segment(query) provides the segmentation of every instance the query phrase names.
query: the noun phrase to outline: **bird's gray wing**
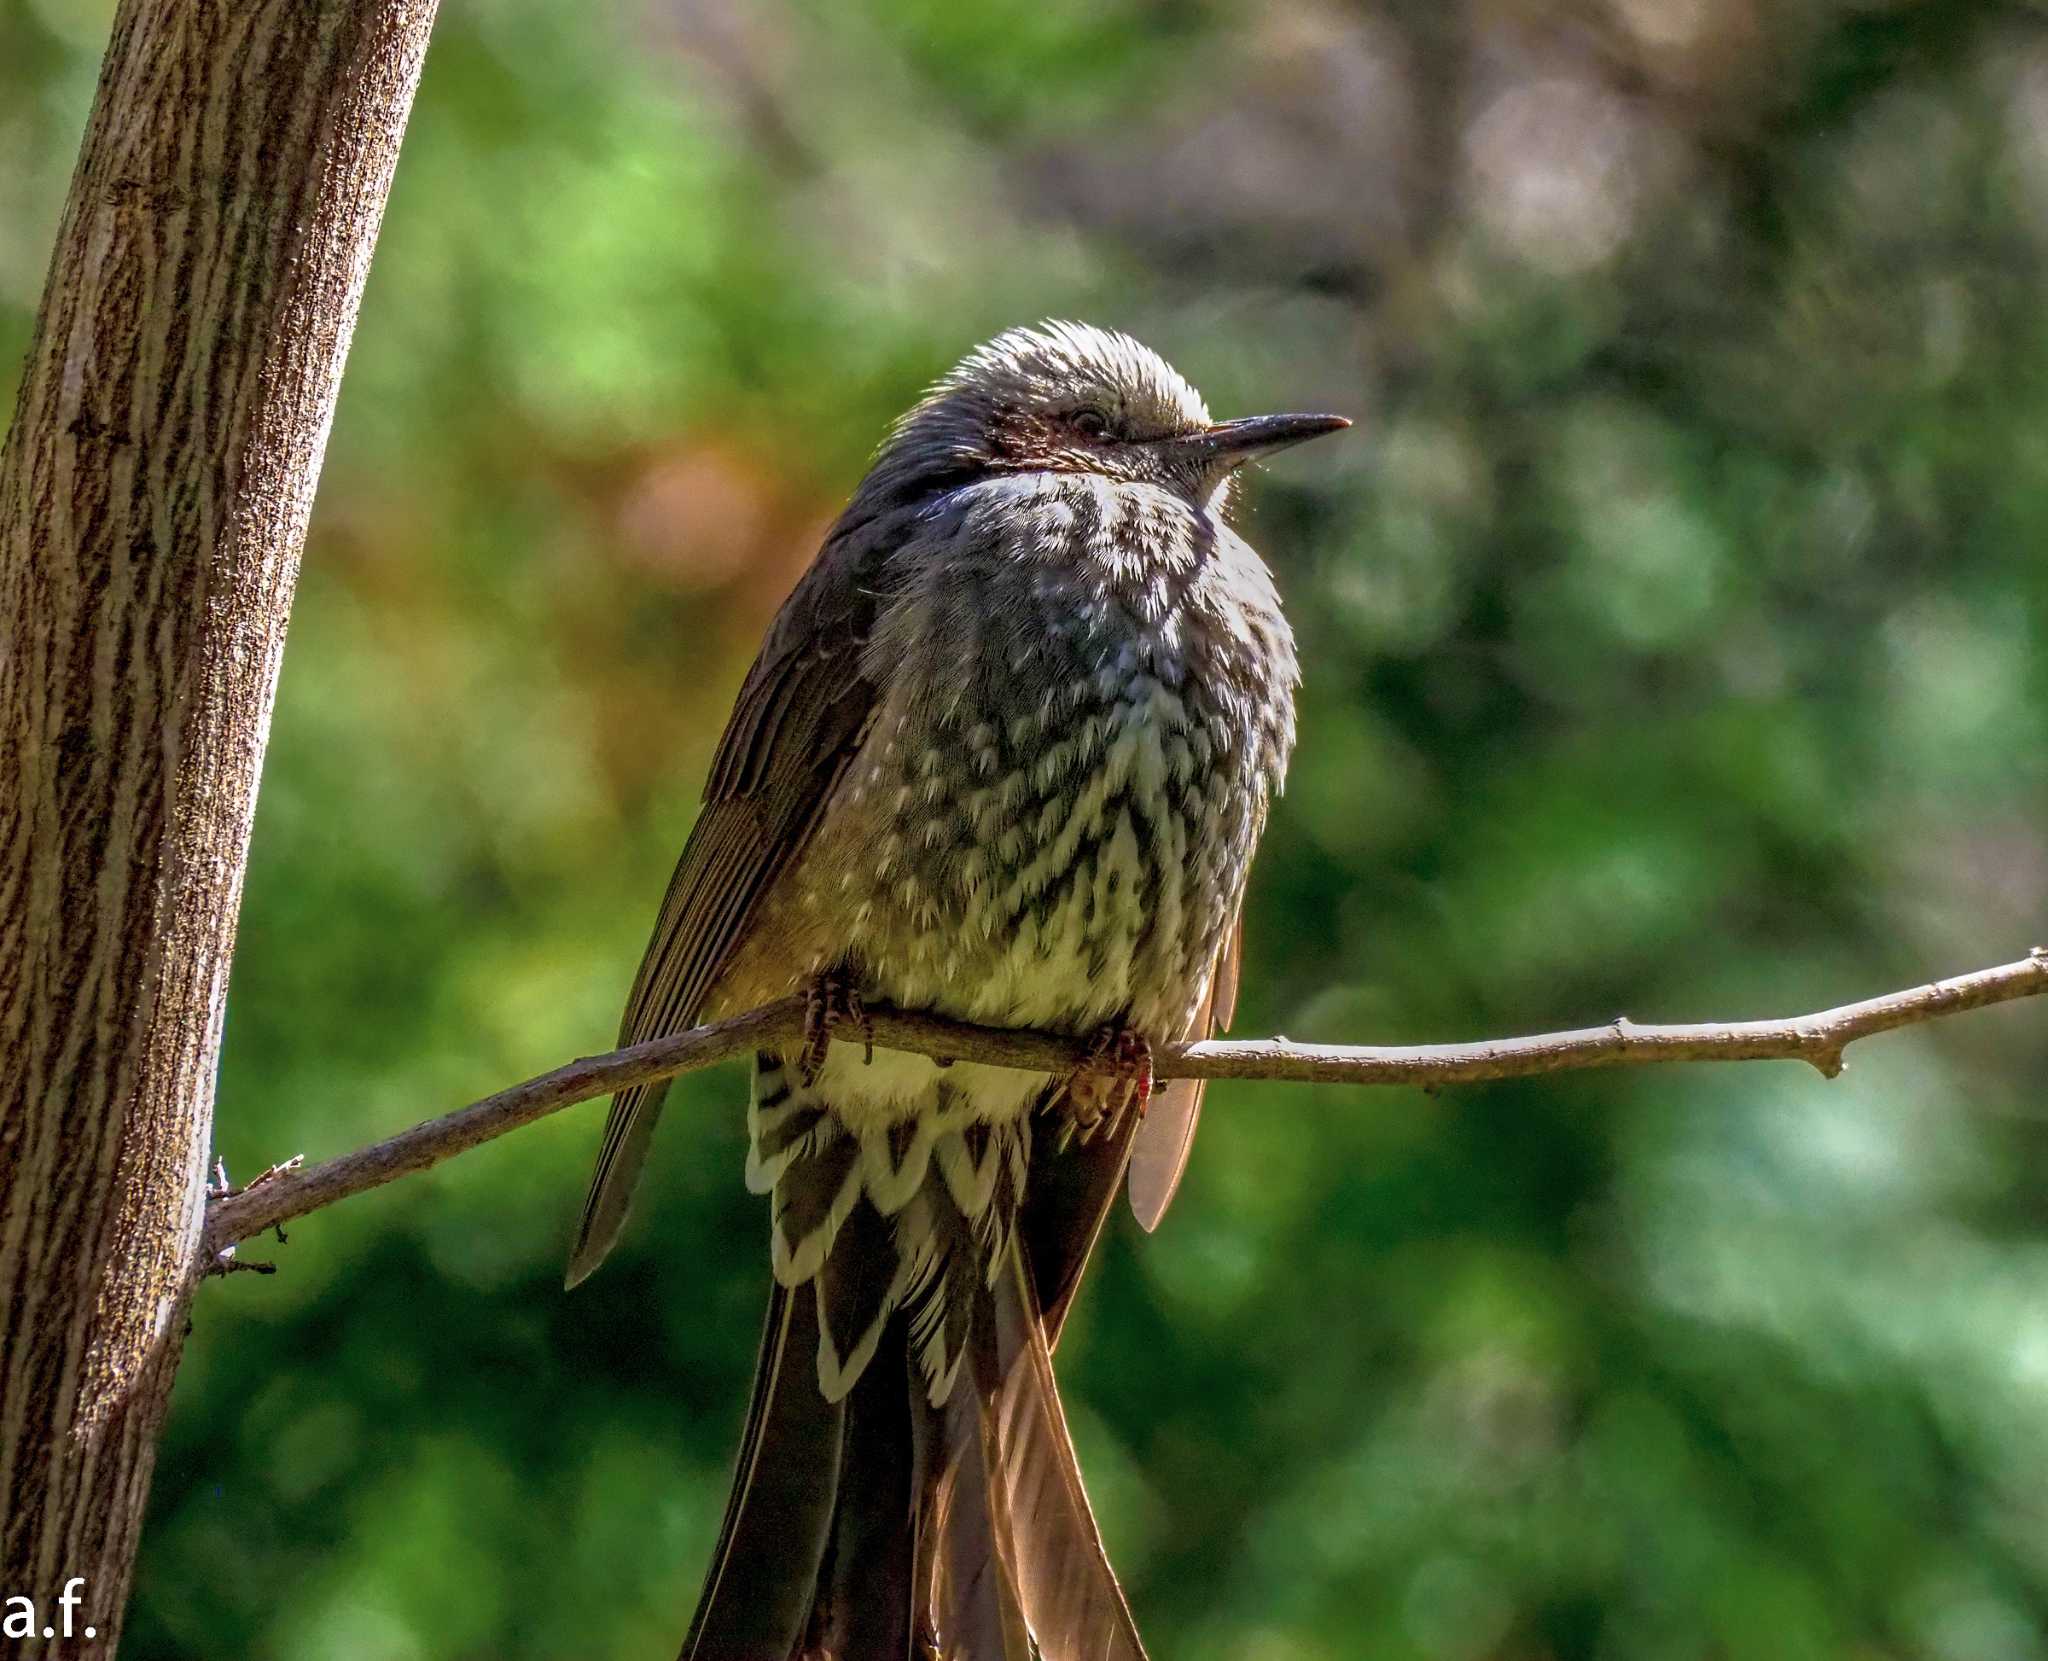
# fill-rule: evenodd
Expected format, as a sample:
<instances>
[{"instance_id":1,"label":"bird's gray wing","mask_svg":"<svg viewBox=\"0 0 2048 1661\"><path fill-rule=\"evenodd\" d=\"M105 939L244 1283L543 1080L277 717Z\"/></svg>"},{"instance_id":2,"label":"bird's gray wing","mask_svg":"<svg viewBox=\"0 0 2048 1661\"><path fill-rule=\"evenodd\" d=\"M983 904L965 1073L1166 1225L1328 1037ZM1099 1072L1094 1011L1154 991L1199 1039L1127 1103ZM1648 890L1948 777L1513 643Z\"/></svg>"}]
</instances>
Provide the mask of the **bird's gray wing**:
<instances>
[{"instance_id":1,"label":"bird's gray wing","mask_svg":"<svg viewBox=\"0 0 2048 1661\"><path fill-rule=\"evenodd\" d=\"M877 608L876 575L887 545L871 526L840 526L782 607L743 685L713 761L702 809L671 879L655 929L628 998L620 1032L621 1046L675 1033L690 1026L742 934L754 905L808 840L873 715L874 689L862 673L862 651ZM667 1087L666 1081L621 1090L613 1100L569 1265L568 1285L584 1279L608 1253L622 1226Z\"/></svg>"},{"instance_id":2,"label":"bird's gray wing","mask_svg":"<svg viewBox=\"0 0 2048 1661\"><path fill-rule=\"evenodd\" d=\"M1128 1190L1133 1211L1147 1232L1157 1227L1180 1184L1195 1138L1206 1080L1186 1079L1167 1082L1156 1094L1137 1133L1129 1164ZM1242 918L1226 932L1205 1000L1185 1038L1199 1042L1228 1027L1235 1012L1242 958Z\"/></svg>"}]
</instances>

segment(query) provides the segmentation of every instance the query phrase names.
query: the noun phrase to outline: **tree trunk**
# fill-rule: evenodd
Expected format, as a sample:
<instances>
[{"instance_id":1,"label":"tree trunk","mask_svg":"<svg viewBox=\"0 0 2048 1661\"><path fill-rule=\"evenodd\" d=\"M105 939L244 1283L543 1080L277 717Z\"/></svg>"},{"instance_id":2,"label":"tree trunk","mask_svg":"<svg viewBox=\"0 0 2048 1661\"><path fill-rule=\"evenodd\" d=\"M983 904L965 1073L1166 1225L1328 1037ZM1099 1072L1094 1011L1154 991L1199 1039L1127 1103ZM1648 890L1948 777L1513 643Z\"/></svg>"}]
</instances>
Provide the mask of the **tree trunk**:
<instances>
[{"instance_id":1,"label":"tree trunk","mask_svg":"<svg viewBox=\"0 0 2048 1661\"><path fill-rule=\"evenodd\" d=\"M0 1597L32 1597L46 1631L73 1576L85 1582L73 1630L5 1646L10 1655L111 1654L127 1595L142 1511L196 1276L218 1039L253 809L303 535L359 300L434 13L434 0L122 0L63 218L13 423L0 454Z\"/></svg>"}]
</instances>

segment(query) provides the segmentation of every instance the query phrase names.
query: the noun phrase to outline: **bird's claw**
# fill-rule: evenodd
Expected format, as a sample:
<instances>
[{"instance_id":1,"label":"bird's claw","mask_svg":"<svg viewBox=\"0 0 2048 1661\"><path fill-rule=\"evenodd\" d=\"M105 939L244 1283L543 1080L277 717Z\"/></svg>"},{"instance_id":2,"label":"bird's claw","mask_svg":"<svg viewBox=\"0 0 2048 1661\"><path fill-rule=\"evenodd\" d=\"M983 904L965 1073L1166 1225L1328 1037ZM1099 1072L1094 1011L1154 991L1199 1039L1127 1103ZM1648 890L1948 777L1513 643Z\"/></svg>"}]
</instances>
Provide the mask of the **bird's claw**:
<instances>
[{"instance_id":1,"label":"bird's claw","mask_svg":"<svg viewBox=\"0 0 2048 1661\"><path fill-rule=\"evenodd\" d=\"M813 1083L825 1063L835 1028L851 1022L858 1030L862 1040L864 1065L872 1063L874 1045L872 1020L858 991L843 970L829 969L816 976L806 989L802 1044L798 1062L798 1073L806 1088Z\"/></svg>"},{"instance_id":2,"label":"bird's claw","mask_svg":"<svg viewBox=\"0 0 2048 1661\"><path fill-rule=\"evenodd\" d=\"M1070 1131L1085 1143L1106 1128L1113 1131L1127 1106L1134 1109L1141 1121L1147 1110L1154 1085L1152 1048L1146 1037L1118 1021L1102 1027L1091 1037L1088 1056L1065 1077L1060 1088Z\"/></svg>"}]
</instances>

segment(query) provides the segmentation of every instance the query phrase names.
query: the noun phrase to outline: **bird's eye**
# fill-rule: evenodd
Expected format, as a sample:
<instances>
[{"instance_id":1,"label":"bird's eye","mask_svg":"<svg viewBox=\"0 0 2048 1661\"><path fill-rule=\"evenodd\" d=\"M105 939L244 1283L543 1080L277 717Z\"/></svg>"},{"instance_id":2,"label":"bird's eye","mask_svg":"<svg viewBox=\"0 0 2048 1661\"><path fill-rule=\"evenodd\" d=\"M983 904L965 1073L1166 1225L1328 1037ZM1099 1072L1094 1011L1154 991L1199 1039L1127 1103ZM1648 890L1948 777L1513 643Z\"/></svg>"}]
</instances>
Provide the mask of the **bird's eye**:
<instances>
[{"instance_id":1,"label":"bird's eye","mask_svg":"<svg viewBox=\"0 0 2048 1661\"><path fill-rule=\"evenodd\" d=\"M1068 422L1075 432L1088 439L1099 439L1107 436L1110 429L1110 421L1106 412L1097 407L1089 406L1075 411Z\"/></svg>"}]
</instances>

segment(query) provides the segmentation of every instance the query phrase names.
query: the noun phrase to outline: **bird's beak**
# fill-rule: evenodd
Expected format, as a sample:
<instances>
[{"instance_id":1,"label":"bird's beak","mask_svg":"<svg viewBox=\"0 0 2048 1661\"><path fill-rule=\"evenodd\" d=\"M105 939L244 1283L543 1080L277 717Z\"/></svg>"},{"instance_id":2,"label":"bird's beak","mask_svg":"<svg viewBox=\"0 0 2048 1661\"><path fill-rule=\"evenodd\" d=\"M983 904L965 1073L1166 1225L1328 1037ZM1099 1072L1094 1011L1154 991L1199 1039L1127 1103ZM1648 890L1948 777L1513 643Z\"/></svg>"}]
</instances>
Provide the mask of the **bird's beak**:
<instances>
[{"instance_id":1,"label":"bird's beak","mask_svg":"<svg viewBox=\"0 0 2048 1661\"><path fill-rule=\"evenodd\" d=\"M1225 421L1174 442L1218 465L1233 467L1271 454L1314 438L1350 427L1350 419L1332 414L1277 414Z\"/></svg>"}]
</instances>

